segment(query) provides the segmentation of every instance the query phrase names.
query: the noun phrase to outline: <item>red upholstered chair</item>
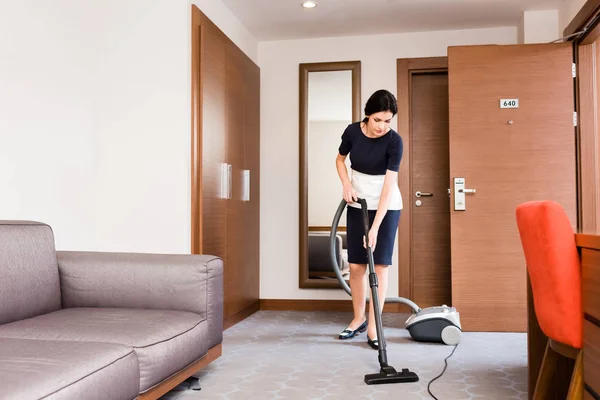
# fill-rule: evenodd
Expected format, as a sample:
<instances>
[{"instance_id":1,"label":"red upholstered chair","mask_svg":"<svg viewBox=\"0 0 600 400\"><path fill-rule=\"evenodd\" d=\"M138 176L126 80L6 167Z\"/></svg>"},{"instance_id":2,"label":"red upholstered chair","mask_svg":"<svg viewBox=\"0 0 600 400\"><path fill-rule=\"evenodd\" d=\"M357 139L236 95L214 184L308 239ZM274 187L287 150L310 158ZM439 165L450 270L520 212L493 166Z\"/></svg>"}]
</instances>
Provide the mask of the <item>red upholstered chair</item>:
<instances>
[{"instance_id":1,"label":"red upholstered chair","mask_svg":"<svg viewBox=\"0 0 600 400\"><path fill-rule=\"evenodd\" d=\"M536 316L541 329L549 339L535 388L533 400L543 400L547 398L548 389L554 373L558 356L561 355L575 360L575 365L571 380L567 400L583 398L583 362L582 358L583 326L583 316L581 296L581 275L580 260L573 230L567 214L560 204L552 201L532 201L519 205L515 213L531 285Z\"/></svg>"}]
</instances>

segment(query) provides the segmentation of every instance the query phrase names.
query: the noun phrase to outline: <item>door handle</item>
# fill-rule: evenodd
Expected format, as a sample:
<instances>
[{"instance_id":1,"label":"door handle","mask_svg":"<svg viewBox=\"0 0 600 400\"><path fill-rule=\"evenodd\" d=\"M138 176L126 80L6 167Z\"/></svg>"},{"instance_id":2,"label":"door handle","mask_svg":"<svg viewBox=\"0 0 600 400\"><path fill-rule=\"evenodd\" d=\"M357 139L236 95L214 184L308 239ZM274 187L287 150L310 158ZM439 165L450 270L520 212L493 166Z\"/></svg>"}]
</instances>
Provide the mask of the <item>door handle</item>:
<instances>
[{"instance_id":1,"label":"door handle","mask_svg":"<svg viewBox=\"0 0 600 400\"><path fill-rule=\"evenodd\" d=\"M431 196L433 196L433 193L417 191L415 194L416 197Z\"/></svg>"}]
</instances>

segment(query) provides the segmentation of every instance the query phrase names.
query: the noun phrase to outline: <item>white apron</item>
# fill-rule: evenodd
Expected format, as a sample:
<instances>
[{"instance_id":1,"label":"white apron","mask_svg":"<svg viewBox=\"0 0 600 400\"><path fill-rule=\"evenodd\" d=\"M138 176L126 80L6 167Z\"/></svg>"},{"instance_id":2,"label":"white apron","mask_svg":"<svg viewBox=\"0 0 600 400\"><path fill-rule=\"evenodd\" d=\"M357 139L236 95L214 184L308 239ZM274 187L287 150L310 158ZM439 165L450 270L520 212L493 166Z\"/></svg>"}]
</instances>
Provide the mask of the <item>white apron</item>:
<instances>
[{"instance_id":1,"label":"white apron","mask_svg":"<svg viewBox=\"0 0 600 400\"><path fill-rule=\"evenodd\" d=\"M381 193L384 183L385 175L370 175L362 173L352 169L351 172L351 183L359 198L366 199L368 210L377 210ZM402 197L397 183L392 187L390 199L388 206L388 210L402 210L403 206ZM350 203L349 206L357 208L361 208L360 203Z\"/></svg>"}]
</instances>

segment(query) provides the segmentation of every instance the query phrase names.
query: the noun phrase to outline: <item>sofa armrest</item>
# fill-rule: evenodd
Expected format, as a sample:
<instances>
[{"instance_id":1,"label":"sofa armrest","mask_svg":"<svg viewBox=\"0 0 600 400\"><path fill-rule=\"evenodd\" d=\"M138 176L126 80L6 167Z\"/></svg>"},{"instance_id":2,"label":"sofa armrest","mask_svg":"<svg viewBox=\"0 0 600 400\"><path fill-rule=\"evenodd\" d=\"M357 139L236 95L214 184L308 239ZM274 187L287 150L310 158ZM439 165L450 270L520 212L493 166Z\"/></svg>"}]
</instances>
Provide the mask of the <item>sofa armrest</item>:
<instances>
[{"instance_id":1,"label":"sofa armrest","mask_svg":"<svg viewBox=\"0 0 600 400\"><path fill-rule=\"evenodd\" d=\"M193 312L208 320L210 336L211 347L221 342L223 326L223 263L221 258L209 255L122 253L66 251L58 251L57 256L60 278L62 302L62 308L88 307L163 309Z\"/></svg>"}]
</instances>

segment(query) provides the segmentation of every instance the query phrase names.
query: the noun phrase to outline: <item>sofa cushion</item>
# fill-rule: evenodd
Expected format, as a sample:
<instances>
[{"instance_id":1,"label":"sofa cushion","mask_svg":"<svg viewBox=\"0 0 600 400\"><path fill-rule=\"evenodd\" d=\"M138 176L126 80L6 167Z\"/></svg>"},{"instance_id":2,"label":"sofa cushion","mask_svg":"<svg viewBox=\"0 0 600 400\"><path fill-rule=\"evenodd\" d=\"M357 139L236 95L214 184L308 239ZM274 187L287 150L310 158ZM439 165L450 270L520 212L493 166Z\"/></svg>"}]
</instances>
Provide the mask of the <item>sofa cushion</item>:
<instances>
[{"instance_id":1,"label":"sofa cushion","mask_svg":"<svg viewBox=\"0 0 600 400\"><path fill-rule=\"evenodd\" d=\"M139 360L140 378L140 391L145 391L194 361L204 356L208 351L207 328L206 320L191 312L162 310L96 308L72 308L0 326L0 337L22 338L48 340L85 341L117 343L133 347Z\"/></svg>"},{"instance_id":2,"label":"sofa cushion","mask_svg":"<svg viewBox=\"0 0 600 400\"><path fill-rule=\"evenodd\" d=\"M139 394L139 375L138 362L132 347L106 343L50 341L11 339L0 339L0 399L86 399L93 400L98 399L131 400Z\"/></svg>"},{"instance_id":3,"label":"sofa cushion","mask_svg":"<svg viewBox=\"0 0 600 400\"><path fill-rule=\"evenodd\" d=\"M38 222L18 221L0 221L0 277L0 324L11 322L58 310L61 306L61 296L59 282L59 275L55 250L53 232L49 226Z\"/></svg>"}]
</instances>

